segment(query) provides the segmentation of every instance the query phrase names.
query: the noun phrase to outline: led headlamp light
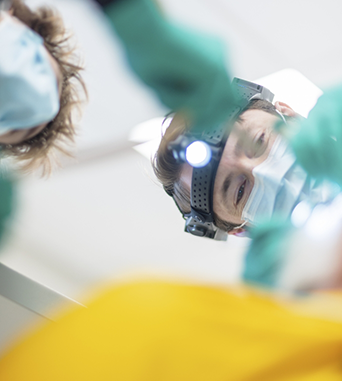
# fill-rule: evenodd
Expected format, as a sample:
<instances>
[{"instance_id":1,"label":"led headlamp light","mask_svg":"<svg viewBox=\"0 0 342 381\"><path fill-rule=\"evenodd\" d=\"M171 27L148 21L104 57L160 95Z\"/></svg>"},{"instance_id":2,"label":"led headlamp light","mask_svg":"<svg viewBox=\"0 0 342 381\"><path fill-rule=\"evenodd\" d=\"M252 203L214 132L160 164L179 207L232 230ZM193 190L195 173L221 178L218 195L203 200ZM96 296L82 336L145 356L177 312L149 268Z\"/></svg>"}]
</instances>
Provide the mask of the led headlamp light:
<instances>
[{"instance_id":1,"label":"led headlamp light","mask_svg":"<svg viewBox=\"0 0 342 381\"><path fill-rule=\"evenodd\" d=\"M206 237L218 240L223 240L227 239L227 233L219 229L214 225L213 210L213 191L217 169L230 131L229 129L231 122L235 120L244 110L252 100L259 99L266 100L272 102L275 95L264 87L260 85L237 78L233 78L232 87L236 97L236 103L232 108L225 123L220 126L209 126L205 130L197 131L195 127L185 133L169 144L168 148L172 151L174 158L179 162L188 162L193 168L191 190L191 211L187 214L182 213L185 220L185 231L197 236Z\"/></svg>"}]
</instances>

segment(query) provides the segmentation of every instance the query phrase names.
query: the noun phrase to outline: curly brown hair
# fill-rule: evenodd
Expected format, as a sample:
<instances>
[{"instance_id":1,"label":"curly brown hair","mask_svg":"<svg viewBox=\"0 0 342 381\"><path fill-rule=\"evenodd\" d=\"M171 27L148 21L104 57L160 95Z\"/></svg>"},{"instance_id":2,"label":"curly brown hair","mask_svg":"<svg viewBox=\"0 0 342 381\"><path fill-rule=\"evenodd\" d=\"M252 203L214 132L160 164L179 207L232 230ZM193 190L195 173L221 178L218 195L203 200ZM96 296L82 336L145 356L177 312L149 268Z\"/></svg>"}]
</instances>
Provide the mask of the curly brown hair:
<instances>
[{"instance_id":1,"label":"curly brown hair","mask_svg":"<svg viewBox=\"0 0 342 381\"><path fill-rule=\"evenodd\" d=\"M31 10L22 0L12 0L10 13L42 37L44 41L44 45L57 63L62 77L62 82L60 100L60 110L54 119L48 123L46 127L39 133L35 136L17 144L0 144L1 156L12 156L21 164L21 168L25 171L29 171L38 167L42 167L43 175L50 174L53 165L56 161L55 155L58 151L63 153L69 155L66 145L74 142L75 130L73 115L75 109L79 111L79 107L81 103L81 93L87 94L85 85L81 77L80 73L83 68L76 63L76 58L74 54L74 49L70 45L70 36L66 32L62 18L55 9L44 6L40 7L35 10Z\"/></svg>"}]
</instances>

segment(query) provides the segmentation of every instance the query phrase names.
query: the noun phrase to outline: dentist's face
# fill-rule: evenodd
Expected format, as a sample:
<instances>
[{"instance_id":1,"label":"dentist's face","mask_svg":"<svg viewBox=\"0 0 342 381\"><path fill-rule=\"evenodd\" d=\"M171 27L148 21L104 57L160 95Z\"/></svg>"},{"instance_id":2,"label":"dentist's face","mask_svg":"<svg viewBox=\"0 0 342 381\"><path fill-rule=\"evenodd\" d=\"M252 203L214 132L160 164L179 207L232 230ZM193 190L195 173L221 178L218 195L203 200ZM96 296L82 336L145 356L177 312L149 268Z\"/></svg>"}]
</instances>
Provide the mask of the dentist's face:
<instances>
[{"instance_id":1,"label":"dentist's face","mask_svg":"<svg viewBox=\"0 0 342 381\"><path fill-rule=\"evenodd\" d=\"M254 168L266 160L269 154L277 135L273 130L273 126L279 118L271 114L261 110L248 110L241 116L242 122L236 122L226 144L218 169L215 182L214 189L213 207L216 214L220 219L236 224L244 223L241 219L242 212L252 190L254 183L254 178L252 172Z\"/></svg>"},{"instance_id":2,"label":"dentist's face","mask_svg":"<svg viewBox=\"0 0 342 381\"><path fill-rule=\"evenodd\" d=\"M277 135L273 130L273 126L279 118L276 116L261 110L254 110L248 110L241 115L241 122L236 122L233 127L225 146L217 172L214 188L213 207L216 214L220 219L238 225L244 222L241 218L242 212L254 185L253 169L267 158L275 140ZM190 190L191 184L192 168L188 165L185 165L182 172L181 180Z\"/></svg>"}]
</instances>

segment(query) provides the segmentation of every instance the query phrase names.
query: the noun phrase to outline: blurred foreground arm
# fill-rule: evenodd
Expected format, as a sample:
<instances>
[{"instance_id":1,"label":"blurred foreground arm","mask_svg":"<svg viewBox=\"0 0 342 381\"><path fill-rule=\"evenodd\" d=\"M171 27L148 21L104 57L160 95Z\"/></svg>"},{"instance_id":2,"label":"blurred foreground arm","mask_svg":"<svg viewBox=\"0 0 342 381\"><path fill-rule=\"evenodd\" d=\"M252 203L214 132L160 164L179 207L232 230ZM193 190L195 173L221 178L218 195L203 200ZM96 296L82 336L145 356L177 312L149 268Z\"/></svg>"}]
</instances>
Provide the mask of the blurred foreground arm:
<instances>
[{"instance_id":1,"label":"blurred foreground arm","mask_svg":"<svg viewBox=\"0 0 342 381\"><path fill-rule=\"evenodd\" d=\"M244 280L251 283L292 292L306 292L325 289L342 289L342 199L341 194L329 204L321 204L314 208L309 202L299 204L292 214L291 221L284 222L275 218L271 221L253 230L252 235L253 240L246 255L243 276ZM322 180L330 180L342 186L342 85L330 89L321 96L313 110L309 114L308 119L301 119L294 124L288 124L281 130L289 139L298 161L307 172L313 177Z\"/></svg>"},{"instance_id":2,"label":"blurred foreground arm","mask_svg":"<svg viewBox=\"0 0 342 381\"><path fill-rule=\"evenodd\" d=\"M310 113L308 119L301 121L298 129L291 138L291 143L295 153L300 163L309 174L317 178L326 179L337 182L341 187L342 183L342 85L328 90L318 101L315 107Z\"/></svg>"},{"instance_id":3,"label":"blurred foreground arm","mask_svg":"<svg viewBox=\"0 0 342 381\"><path fill-rule=\"evenodd\" d=\"M185 110L193 122L199 126L216 123L220 123L226 119L233 100L231 90L230 81L225 63L224 46L219 40L210 36L191 32L167 21L160 12L152 0L98 0L97 2L102 5L117 33L124 45L129 63L138 76L149 86L153 88L162 102L172 110Z\"/></svg>"},{"instance_id":4,"label":"blurred foreground arm","mask_svg":"<svg viewBox=\"0 0 342 381\"><path fill-rule=\"evenodd\" d=\"M331 203L319 204L314 207L307 201L303 201L297 206L292 214L291 221L284 221L276 218L254 229L252 233L252 241L245 258L243 277L246 282L291 293L308 293L319 290L339 290L341 296L342 283L342 194L339 194Z\"/></svg>"}]
</instances>

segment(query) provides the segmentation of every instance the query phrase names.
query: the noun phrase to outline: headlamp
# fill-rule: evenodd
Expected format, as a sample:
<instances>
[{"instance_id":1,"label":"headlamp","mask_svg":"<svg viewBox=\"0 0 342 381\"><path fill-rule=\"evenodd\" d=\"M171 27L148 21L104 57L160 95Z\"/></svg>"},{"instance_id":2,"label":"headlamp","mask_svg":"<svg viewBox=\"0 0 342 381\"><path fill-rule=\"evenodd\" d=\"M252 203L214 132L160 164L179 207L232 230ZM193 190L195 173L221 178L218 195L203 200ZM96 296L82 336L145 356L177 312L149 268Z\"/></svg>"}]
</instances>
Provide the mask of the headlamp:
<instances>
[{"instance_id":1,"label":"headlamp","mask_svg":"<svg viewBox=\"0 0 342 381\"><path fill-rule=\"evenodd\" d=\"M175 159L179 162L188 162L193 168L191 190L191 211L187 214L182 213L185 220L185 231L197 236L207 237L218 240L227 240L227 233L219 229L214 225L213 210L213 191L217 169L227 140L229 135L231 122L235 120L239 114L241 114L251 101L255 99L260 99L268 101L272 103L274 94L264 87L254 83L237 78L233 78L232 87L236 97L236 105L227 105L231 110L225 123L219 126L208 126L205 130L198 131L195 126L181 135L174 141L170 143L168 147L172 152Z\"/></svg>"},{"instance_id":2,"label":"headlamp","mask_svg":"<svg viewBox=\"0 0 342 381\"><path fill-rule=\"evenodd\" d=\"M185 152L186 160L192 167L200 168L205 166L210 162L212 154L210 146L206 143L202 141L195 141L189 145L186 149L186 154Z\"/></svg>"}]
</instances>

